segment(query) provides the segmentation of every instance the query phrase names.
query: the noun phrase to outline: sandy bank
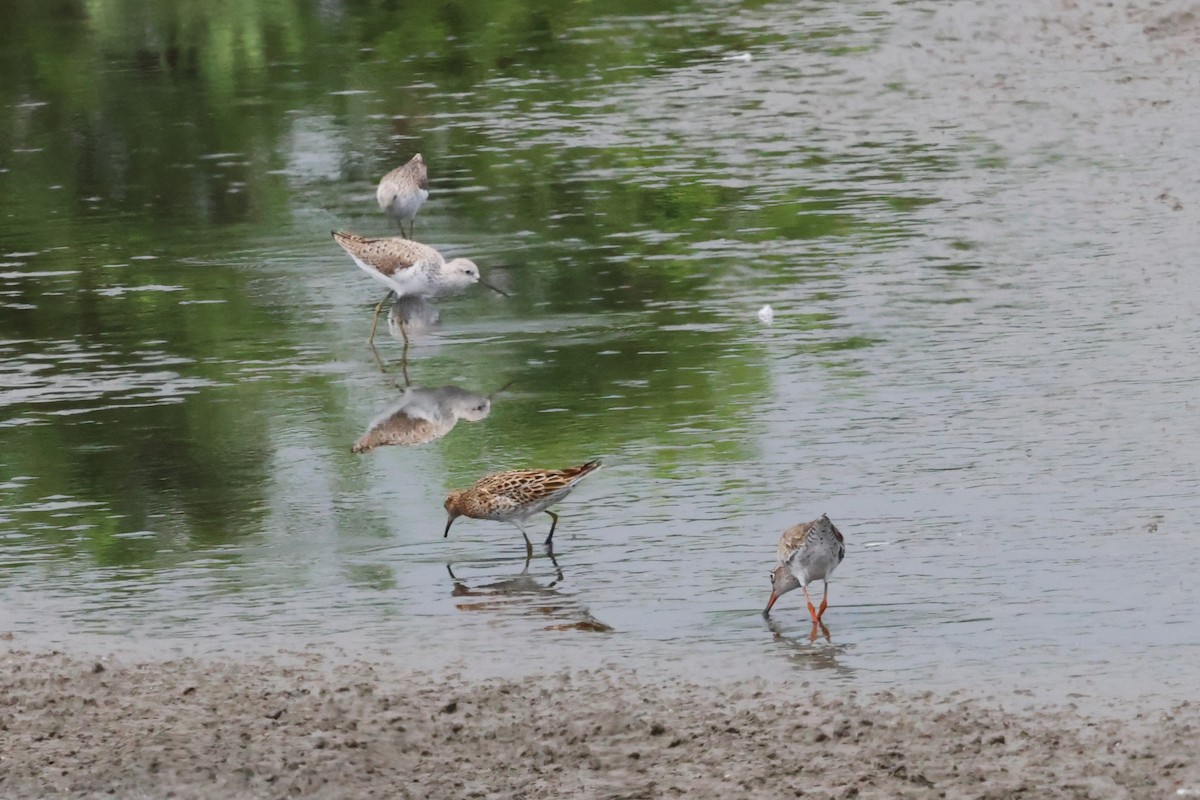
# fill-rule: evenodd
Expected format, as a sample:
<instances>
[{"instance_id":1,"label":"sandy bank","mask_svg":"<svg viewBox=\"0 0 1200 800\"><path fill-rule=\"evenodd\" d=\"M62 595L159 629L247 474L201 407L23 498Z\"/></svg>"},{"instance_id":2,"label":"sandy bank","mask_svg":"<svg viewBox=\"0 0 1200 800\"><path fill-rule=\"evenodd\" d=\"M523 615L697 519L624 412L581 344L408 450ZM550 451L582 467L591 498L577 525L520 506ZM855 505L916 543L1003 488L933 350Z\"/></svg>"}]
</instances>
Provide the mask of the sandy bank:
<instances>
[{"instance_id":1,"label":"sandy bank","mask_svg":"<svg viewBox=\"0 0 1200 800\"><path fill-rule=\"evenodd\" d=\"M399 673L382 665L359 662L332 665L307 655L242 662L182 660L134 664L10 650L0 658L0 797L304 798L563 798L745 797L1160 798L1200 794L1200 715L1195 705L1123 719L1085 719L1068 710L1014 713L976 701L897 693L854 695L819 694L813 686L648 684L627 673L610 671L552 674L518 682Z\"/></svg>"}]
</instances>

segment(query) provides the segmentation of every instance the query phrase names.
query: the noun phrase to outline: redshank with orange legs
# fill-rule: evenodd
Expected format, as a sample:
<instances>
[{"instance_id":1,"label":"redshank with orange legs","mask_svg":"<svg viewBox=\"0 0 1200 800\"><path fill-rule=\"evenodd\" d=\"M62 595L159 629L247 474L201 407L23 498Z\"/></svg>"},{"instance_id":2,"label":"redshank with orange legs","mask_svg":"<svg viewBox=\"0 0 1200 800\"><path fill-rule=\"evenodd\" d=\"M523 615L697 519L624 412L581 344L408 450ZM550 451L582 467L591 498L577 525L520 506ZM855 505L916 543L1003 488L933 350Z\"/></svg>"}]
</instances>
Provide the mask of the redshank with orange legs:
<instances>
[{"instance_id":1,"label":"redshank with orange legs","mask_svg":"<svg viewBox=\"0 0 1200 800\"><path fill-rule=\"evenodd\" d=\"M828 578L845 556L844 537L825 514L816 520L791 527L783 533L778 545L778 564L771 576L772 592L763 615L768 615L776 601L784 594L797 588L803 589L815 631L828 605ZM814 607L806 586L817 579L822 580L824 590L820 609Z\"/></svg>"}]
</instances>

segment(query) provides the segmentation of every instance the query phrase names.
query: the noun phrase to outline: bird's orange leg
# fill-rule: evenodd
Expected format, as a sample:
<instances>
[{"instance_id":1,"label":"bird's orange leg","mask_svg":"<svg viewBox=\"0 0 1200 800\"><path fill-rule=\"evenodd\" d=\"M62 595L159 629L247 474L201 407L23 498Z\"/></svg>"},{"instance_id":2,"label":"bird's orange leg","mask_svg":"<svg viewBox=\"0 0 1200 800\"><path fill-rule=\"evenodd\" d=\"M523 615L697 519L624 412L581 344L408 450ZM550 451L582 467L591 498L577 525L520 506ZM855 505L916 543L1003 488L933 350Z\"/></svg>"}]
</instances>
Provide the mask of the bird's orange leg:
<instances>
[{"instance_id":1,"label":"bird's orange leg","mask_svg":"<svg viewBox=\"0 0 1200 800\"><path fill-rule=\"evenodd\" d=\"M819 617L816 609L811 600L806 586L802 586L808 609L814 623L819 622Z\"/></svg>"},{"instance_id":2,"label":"bird's orange leg","mask_svg":"<svg viewBox=\"0 0 1200 800\"><path fill-rule=\"evenodd\" d=\"M828 585L825 583L822 601L816 616L816 620L820 622L822 617L828 606Z\"/></svg>"}]
</instances>

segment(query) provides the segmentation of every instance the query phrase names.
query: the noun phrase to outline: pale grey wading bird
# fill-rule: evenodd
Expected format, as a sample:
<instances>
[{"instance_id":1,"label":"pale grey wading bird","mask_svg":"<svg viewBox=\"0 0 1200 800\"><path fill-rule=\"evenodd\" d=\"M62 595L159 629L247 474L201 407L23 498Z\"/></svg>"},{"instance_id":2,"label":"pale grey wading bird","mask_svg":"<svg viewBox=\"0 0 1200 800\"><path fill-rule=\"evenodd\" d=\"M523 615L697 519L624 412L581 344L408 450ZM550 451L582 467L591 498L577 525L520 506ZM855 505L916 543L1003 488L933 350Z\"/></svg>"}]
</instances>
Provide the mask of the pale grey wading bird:
<instances>
[{"instance_id":1,"label":"pale grey wading bird","mask_svg":"<svg viewBox=\"0 0 1200 800\"><path fill-rule=\"evenodd\" d=\"M415 295L430 297L456 293L476 283L480 283L502 295L508 294L483 280L475 263L465 258L456 258L448 262L433 248L415 241L398 237L368 238L341 231L333 231L332 236L362 270L390 290L388 295L376 305L368 343L373 343L378 317L384 303L394 294L398 297ZM402 326L402 333L407 340L407 334Z\"/></svg>"}]
</instances>

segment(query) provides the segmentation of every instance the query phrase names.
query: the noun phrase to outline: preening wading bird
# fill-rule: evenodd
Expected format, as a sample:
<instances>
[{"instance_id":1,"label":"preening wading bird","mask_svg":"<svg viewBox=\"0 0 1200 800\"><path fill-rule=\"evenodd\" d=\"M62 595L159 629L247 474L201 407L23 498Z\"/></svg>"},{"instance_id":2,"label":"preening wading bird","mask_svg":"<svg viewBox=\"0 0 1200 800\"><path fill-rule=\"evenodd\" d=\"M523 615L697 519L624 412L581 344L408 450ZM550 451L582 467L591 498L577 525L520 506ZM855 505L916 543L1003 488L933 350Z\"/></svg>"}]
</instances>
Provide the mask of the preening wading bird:
<instances>
[{"instance_id":1,"label":"preening wading bird","mask_svg":"<svg viewBox=\"0 0 1200 800\"><path fill-rule=\"evenodd\" d=\"M427 168L421 154L418 153L402 166L392 170L381 178L377 188L376 197L381 210L399 224L402 236L412 239L415 226L415 216L429 195L429 186ZM405 233L403 222L410 222L409 232Z\"/></svg>"}]
</instances>

